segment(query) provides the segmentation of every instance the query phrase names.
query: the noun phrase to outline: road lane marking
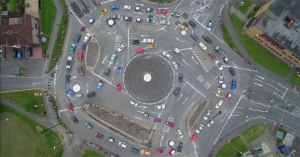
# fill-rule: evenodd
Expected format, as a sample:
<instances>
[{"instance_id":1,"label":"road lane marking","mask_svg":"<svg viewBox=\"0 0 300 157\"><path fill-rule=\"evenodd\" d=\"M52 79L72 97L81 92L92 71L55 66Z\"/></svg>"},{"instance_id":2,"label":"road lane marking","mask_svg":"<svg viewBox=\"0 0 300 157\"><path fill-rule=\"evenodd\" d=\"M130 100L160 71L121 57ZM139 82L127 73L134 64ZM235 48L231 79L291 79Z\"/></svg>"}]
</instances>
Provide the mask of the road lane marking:
<instances>
[{"instance_id":1,"label":"road lane marking","mask_svg":"<svg viewBox=\"0 0 300 157\"><path fill-rule=\"evenodd\" d=\"M252 103L263 106L263 107L267 107L270 108L270 105L268 105L261 103L256 102L252 100L250 100Z\"/></svg>"},{"instance_id":2,"label":"road lane marking","mask_svg":"<svg viewBox=\"0 0 300 157\"><path fill-rule=\"evenodd\" d=\"M184 94L181 94L178 99L178 102L179 100L182 96Z\"/></svg>"},{"instance_id":3,"label":"road lane marking","mask_svg":"<svg viewBox=\"0 0 300 157\"><path fill-rule=\"evenodd\" d=\"M183 104L185 104L185 103L188 99L188 97L184 100Z\"/></svg>"},{"instance_id":4,"label":"road lane marking","mask_svg":"<svg viewBox=\"0 0 300 157\"><path fill-rule=\"evenodd\" d=\"M263 85L256 83L252 83L254 84L261 87L262 85L263 87Z\"/></svg>"},{"instance_id":5,"label":"road lane marking","mask_svg":"<svg viewBox=\"0 0 300 157\"><path fill-rule=\"evenodd\" d=\"M249 108L249 110L250 110L258 112L262 112L267 113L268 111L269 110L265 110L255 109Z\"/></svg>"}]
</instances>

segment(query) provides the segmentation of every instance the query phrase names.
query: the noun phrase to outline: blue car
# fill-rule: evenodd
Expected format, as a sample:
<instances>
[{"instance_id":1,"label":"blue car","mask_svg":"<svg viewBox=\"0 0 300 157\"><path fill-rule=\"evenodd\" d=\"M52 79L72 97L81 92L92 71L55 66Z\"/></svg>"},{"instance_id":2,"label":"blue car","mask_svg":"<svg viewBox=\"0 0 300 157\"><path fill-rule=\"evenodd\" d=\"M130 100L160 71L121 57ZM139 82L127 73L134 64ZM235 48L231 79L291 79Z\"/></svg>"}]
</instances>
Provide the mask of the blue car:
<instances>
[{"instance_id":1,"label":"blue car","mask_svg":"<svg viewBox=\"0 0 300 157\"><path fill-rule=\"evenodd\" d=\"M97 82L96 89L98 90L102 89L103 85L103 80L99 80L101 81L98 83Z\"/></svg>"},{"instance_id":2,"label":"blue car","mask_svg":"<svg viewBox=\"0 0 300 157\"><path fill-rule=\"evenodd\" d=\"M234 91L236 90L236 80L232 80L231 85L231 90Z\"/></svg>"},{"instance_id":3,"label":"blue car","mask_svg":"<svg viewBox=\"0 0 300 157\"><path fill-rule=\"evenodd\" d=\"M86 44L83 44L83 42L80 46L81 51L82 50L85 50L86 48Z\"/></svg>"},{"instance_id":4,"label":"blue car","mask_svg":"<svg viewBox=\"0 0 300 157\"><path fill-rule=\"evenodd\" d=\"M155 20L152 18L147 18L147 22L150 23L155 23Z\"/></svg>"},{"instance_id":5,"label":"blue car","mask_svg":"<svg viewBox=\"0 0 300 157\"><path fill-rule=\"evenodd\" d=\"M67 95L72 96L70 95L74 95L75 92L71 89L70 88L66 88L66 91Z\"/></svg>"},{"instance_id":6,"label":"blue car","mask_svg":"<svg viewBox=\"0 0 300 157\"><path fill-rule=\"evenodd\" d=\"M116 3L112 3L114 4L111 4L110 8L111 10L115 10L120 8L120 5Z\"/></svg>"}]
</instances>

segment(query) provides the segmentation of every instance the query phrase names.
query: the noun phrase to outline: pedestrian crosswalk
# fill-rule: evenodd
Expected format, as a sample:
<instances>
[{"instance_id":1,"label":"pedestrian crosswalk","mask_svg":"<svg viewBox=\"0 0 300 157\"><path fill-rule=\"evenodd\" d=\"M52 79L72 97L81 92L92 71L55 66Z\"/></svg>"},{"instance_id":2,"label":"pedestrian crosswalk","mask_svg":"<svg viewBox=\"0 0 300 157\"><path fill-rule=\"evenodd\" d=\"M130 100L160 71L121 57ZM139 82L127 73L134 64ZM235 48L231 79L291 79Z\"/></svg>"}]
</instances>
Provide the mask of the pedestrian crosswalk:
<instances>
[{"instance_id":1,"label":"pedestrian crosswalk","mask_svg":"<svg viewBox=\"0 0 300 157\"><path fill-rule=\"evenodd\" d=\"M101 4L104 4L115 1L116 0L109 0L101 2Z\"/></svg>"},{"instance_id":2,"label":"pedestrian crosswalk","mask_svg":"<svg viewBox=\"0 0 300 157\"><path fill-rule=\"evenodd\" d=\"M204 72L208 72L209 70L209 69L204 62L200 57L198 54L193 51L192 51L195 56L201 65L204 70L206 71Z\"/></svg>"}]
</instances>

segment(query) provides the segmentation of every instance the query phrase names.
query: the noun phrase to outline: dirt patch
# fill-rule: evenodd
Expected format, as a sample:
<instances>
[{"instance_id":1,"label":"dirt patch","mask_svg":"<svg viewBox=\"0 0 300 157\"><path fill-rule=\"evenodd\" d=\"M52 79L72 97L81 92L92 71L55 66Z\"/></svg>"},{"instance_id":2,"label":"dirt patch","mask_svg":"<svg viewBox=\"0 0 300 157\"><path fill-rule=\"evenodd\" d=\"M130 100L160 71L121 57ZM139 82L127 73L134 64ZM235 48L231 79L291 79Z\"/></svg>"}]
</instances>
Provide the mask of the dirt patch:
<instances>
[{"instance_id":1,"label":"dirt patch","mask_svg":"<svg viewBox=\"0 0 300 157\"><path fill-rule=\"evenodd\" d=\"M194 127L199 119L200 116L201 118L201 114L203 110L206 106L208 103L208 101L207 100L203 100L202 102L197 105L194 111L190 116L188 119L188 127L190 128L194 128Z\"/></svg>"},{"instance_id":2,"label":"dirt patch","mask_svg":"<svg viewBox=\"0 0 300 157\"><path fill-rule=\"evenodd\" d=\"M94 39L90 39L92 40L88 43L86 50L86 66L88 67L92 67L93 69L96 65L100 57L100 47L98 43Z\"/></svg>"},{"instance_id":3,"label":"dirt patch","mask_svg":"<svg viewBox=\"0 0 300 157\"><path fill-rule=\"evenodd\" d=\"M103 124L105 126L114 131L127 138L135 141L141 144L148 145L152 142L150 142L155 131L150 128L150 127L139 124L125 116L118 113L114 111L105 109L93 104L84 104L83 108L88 114L96 120Z\"/></svg>"}]
</instances>

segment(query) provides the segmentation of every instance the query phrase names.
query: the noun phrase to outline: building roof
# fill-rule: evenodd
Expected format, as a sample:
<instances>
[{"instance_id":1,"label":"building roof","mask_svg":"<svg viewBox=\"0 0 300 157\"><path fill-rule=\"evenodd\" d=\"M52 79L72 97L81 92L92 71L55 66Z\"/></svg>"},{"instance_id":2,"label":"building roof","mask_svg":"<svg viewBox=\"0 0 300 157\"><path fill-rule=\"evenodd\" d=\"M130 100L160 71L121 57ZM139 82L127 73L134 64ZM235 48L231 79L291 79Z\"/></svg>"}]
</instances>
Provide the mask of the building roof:
<instances>
[{"instance_id":1,"label":"building roof","mask_svg":"<svg viewBox=\"0 0 300 157\"><path fill-rule=\"evenodd\" d=\"M38 44L33 41L33 36L32 29L33 31L32 24L32 19L30 15L25 14L23 22L20 23L22 24L10 25L3 25L1 28L0 37L1 35L1 42L0 40L1 45L9 46L18 45L24 46L30 44Z\"/></svg>"}]
</instances>

